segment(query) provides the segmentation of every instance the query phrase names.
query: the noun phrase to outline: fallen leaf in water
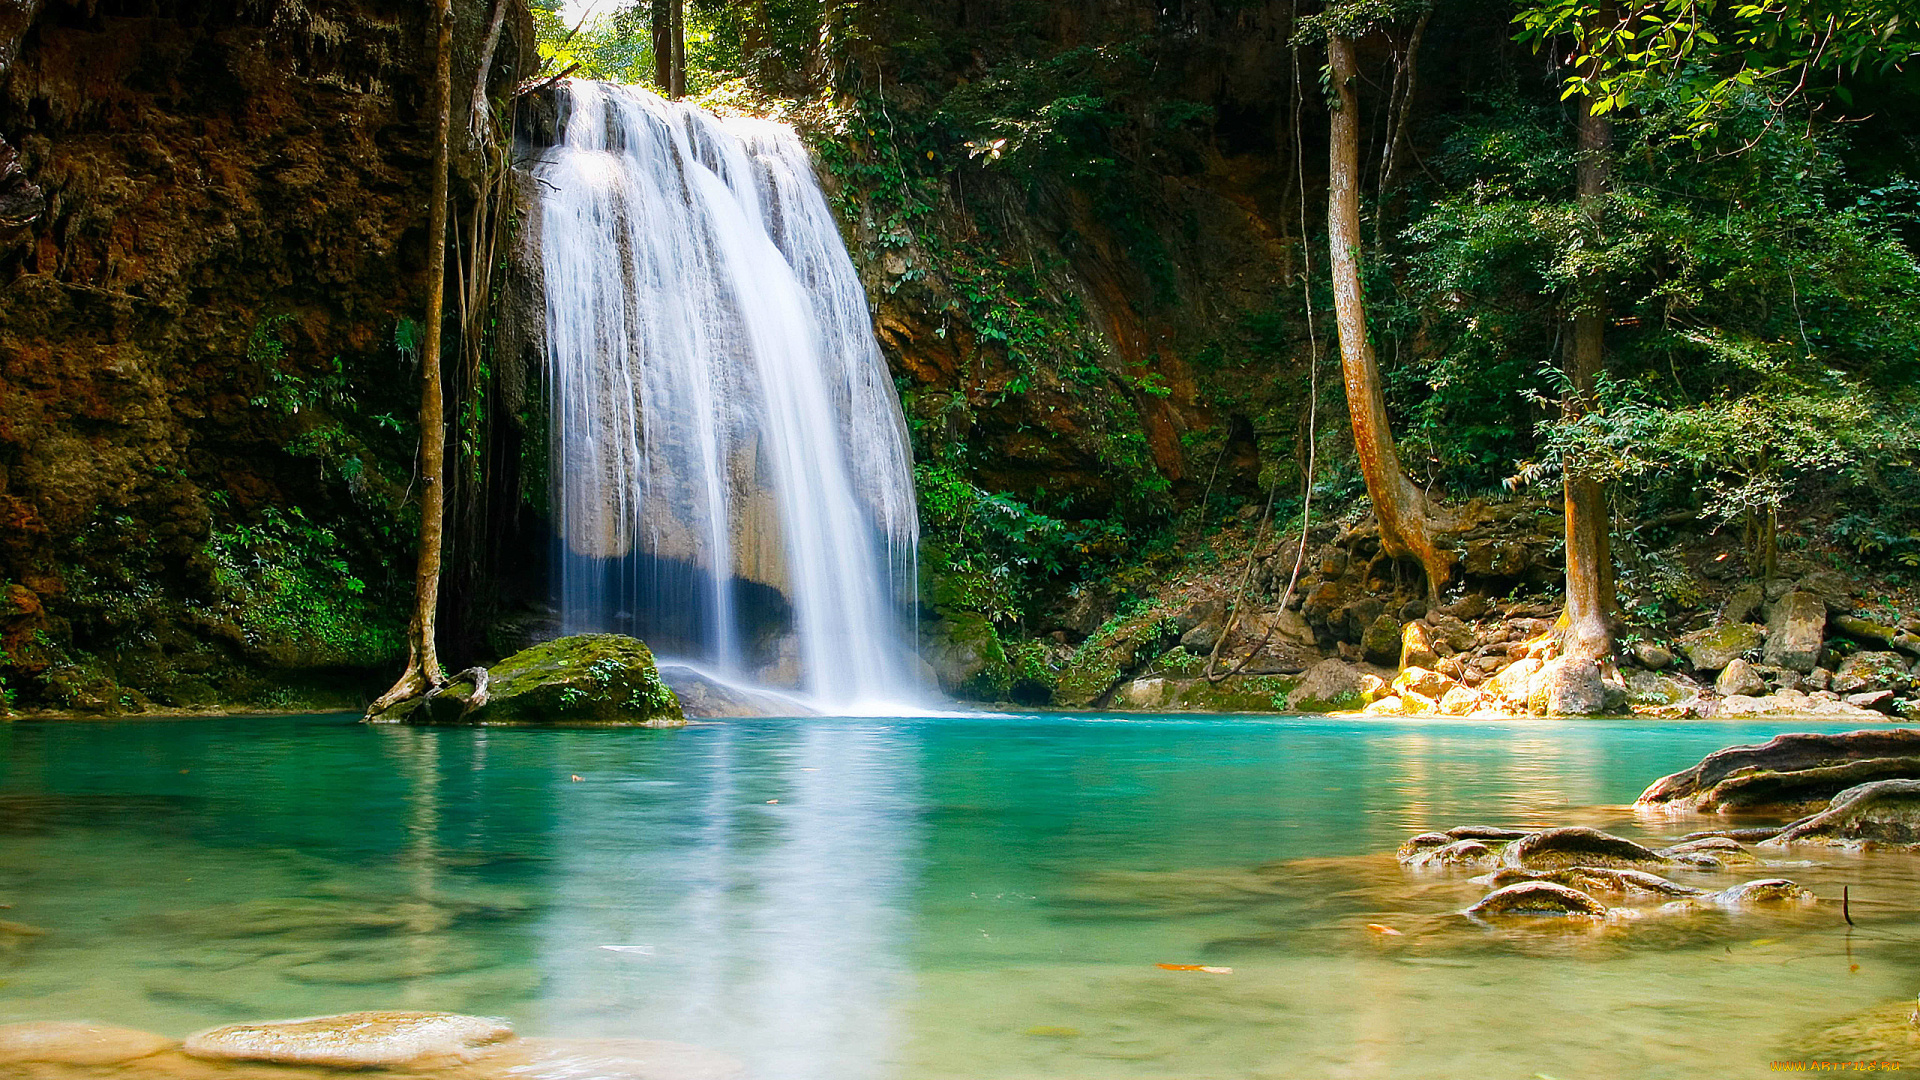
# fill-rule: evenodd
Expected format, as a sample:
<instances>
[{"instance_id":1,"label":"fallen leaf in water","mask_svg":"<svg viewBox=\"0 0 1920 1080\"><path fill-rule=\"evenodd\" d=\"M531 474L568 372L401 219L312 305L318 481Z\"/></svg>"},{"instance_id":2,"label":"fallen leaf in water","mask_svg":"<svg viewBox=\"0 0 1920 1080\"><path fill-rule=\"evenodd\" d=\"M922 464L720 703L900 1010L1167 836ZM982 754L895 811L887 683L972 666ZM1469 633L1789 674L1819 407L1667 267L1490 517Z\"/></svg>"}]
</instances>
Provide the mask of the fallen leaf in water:
<instances>
[{"instance_id":1,"label":"fallen leaf in water","mask_svg":"<svg viewBox=\"0 0 1920 1080\"><path fill-rule=\"evenodd\" d=\"M633 945L603 945L599 947L603 950L626 954L652 955L656 949L652 945L637 944Z\"/></svg>"},{"instance_id":2,"label":"fallen leaf in water","mask_svg":"<svg viewBox=\"0 0 1920 1080\"><path fill-rule=\"evenodd\" d=\"M776 804L780 801L777 799L770 799L766 801L768 805Z\"/></svg>"},{"instance_id":3,"label":"fallen leaf in water","mask_svg":"<svg viewBox=\"0 0 1920 1080\"><path fill-rule=\"evenodd\" d=\"M1380 924L1366 924L1366 929L1375 933L1388 936L1404 936L1402 932L1398 930L1388 926Z\"/></svg>"},{"instance_id":4,"label":"fallen leaf in water","mask_svg":"<svg viewBox=\"0 0 1920 1080\"><path fill-rule=\"evenodd\" d=\"M1024 1030L1023 1035L1038 1037L1061 1038L1076 1038L1081 1036L1082 1032L1078 1029L1066 1026L1044 1025L1039 1025Z\"/></svg>"},{"instance_id":5,"label":"fallen leaf in water","mask_svg":"<svg viewBox=\"0 0 1920 1080\"><path fill-rule=\"evenodd\" d=\"M583 779L583 777L577 774L572 774L569 779L574 782L581 782Z\"/></svg>"},{"instance_id":6,"label":"fallen leaf in water","mask_svg":"<svg viewBox=\"0 0 1920 1080\"><path fill-rule=\"evenodd\" d=\"M1156 967L1165 970L1209 973L1214 974L1231 974L1234 970L1229 967L1222 967L1187 964L1176 964L1158 963Z\"/></svg>"}]
</instances>

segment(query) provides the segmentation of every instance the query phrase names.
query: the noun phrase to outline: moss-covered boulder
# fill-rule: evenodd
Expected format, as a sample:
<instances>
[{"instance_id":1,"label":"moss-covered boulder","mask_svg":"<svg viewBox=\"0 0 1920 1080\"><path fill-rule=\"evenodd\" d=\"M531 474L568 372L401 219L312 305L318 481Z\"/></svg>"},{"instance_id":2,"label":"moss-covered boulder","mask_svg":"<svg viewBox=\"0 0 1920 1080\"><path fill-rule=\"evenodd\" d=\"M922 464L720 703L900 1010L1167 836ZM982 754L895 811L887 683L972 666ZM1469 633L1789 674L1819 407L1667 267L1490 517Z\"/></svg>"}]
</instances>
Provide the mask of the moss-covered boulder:
<instances>
[{"instance_id":1,"label":"moss-covered boulder","mask_svg":"<svg viewBox=\"0 0 1920 1080\"><path fill-rule=\"evenodd\" d=\"M1106 704L1112 694L1140 666L1168 649L1179 636L1173 619L1155 606L1110 620L1077 649L1061 673L1054 694L1055 704L1070 708L1097 707Z\"/></svg>"},{"instance_id":2,"label":"moss-covered boulder","mask_svg":"<svg viewBox=\"0 0 1920 1080\"><path fill-rule=\"evenodd\" d=\"M1760 649L1765 643L1765 632L1760 626L1743 622L1725 622L1684 636L1680 641L1681 648L1695 669L1704 672L1717 672L1723 670L1731 661Z\"/></svg>"},{"instance_id":3,"label":"moss-covered boulder","mask_svg":"<svg viewBox=\"0 0 1920 1080\"><path fill-rule=\"evenodd\" d=\"M525 649L489 668L464 671L433 695L407 703L373 719L384 722L482 724L491 725L623 725L656 727L683 726L686 721L676 695L661 679L649 648L637 639L617 634L588 634L560 638Z\"/></svg>"}]
</instances>

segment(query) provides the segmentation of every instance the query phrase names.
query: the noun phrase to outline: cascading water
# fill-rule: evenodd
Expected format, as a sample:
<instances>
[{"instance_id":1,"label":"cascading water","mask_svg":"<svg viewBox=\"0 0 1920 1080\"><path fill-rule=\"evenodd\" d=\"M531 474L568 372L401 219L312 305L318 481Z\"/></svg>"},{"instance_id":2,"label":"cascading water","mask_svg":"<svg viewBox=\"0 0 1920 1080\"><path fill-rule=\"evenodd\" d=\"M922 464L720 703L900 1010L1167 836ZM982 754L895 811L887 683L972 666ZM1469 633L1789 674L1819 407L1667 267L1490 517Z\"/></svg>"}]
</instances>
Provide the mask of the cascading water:
<instances>
[{"instance_id":1,"label":"cascading water","mask_svg":"<svg viewBox=\"0 0 1920 1080\"><path fill-rule=\"evenodd\" d=\"M613 629L637 633L665 655L680 653L729 677L794 686L839 712L884 709L921 696L899 614L913 592L917 522L903 416L871 329L865 295L798 137L783 124L719 117L633 88L572 79L559 87L560 136L535 167L545 292L559 604L567 632Z\"/></svg>"}]
</instances>

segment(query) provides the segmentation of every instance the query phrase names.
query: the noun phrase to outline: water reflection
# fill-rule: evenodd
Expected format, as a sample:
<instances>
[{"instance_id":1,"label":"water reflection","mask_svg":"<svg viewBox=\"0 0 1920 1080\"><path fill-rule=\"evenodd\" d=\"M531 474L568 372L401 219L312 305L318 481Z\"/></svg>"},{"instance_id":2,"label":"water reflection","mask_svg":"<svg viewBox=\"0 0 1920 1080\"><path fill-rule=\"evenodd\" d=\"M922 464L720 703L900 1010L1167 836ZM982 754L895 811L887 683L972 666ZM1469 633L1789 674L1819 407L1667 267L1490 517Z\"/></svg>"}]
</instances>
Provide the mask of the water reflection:
<instances>
[{"instance_id":1,"label":"water reflection","mask_svg":"<svg viewBox=\"0 0 1920 1080\"><path fill-rule=\"evenodd\" d=\"M756 1077L802 1080L888 1076L900 1036L901 1012L910 989L907 937L917 859L917 772L912 751L882 727L797 727L786 737L770 741L732 728L710 731L667 768L627 770L613 760L556 793L554 874L538 932L543 991L535 1026L545 1031L680 1039L725 1049L749 1061Z\"/></svg>"}]
</instances>

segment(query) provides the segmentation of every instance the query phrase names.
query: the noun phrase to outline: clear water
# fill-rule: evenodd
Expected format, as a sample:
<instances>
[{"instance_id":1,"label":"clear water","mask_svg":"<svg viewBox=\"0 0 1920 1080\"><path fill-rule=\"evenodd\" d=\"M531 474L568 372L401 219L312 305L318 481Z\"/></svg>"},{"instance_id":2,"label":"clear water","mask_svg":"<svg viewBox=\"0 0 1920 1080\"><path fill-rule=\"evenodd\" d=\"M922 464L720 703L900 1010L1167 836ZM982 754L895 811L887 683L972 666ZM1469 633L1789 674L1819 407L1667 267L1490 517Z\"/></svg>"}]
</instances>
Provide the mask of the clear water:
<instances>
[{"instance_id":1,"label":"clear water","mask_svg":"<svg viewBox=\"0 0 1920 1080\"><path fill-rule=\"evenodd\" d=\"M533 166L545 291L557 547L556 586L563 624L571 631L616 629L637 634L669 654L807 690L834 711L885 712L924 696L897 613L912 594L918 528L904 419L873 332L866 297L801 142L790 128L772 122L721 117L629 86L569 79L559 87L560 139Z\"/></svg>"},{"instance_id":2,"label":"clear water","mask_svg":"<svg viewBox=\"0 0 1920 1080\"><path fill-rule=\"evenodd\" d=\"M660 1038L699 1043L746 1059L756 1080L1383 1077L1658 1078L1757 1074L1804 1029L1920 990L1913 859L1816 851L1785 873L1830 899L1852 885L1852 933L1835 908L1654 919L1572 933L1548 923L1492 931L1454 915L1483 891L1458 877L1414 877L1385 855L1411 832L1462 823L1595 824L1645 838L1675 837L1700 821L1635 820L1627 805L1648 781L1729 743L1758 741L1807 724L1043 717L742 720L671 731L477 731L358 726L341 717L0 725L0 917L49 930L43 938L0 940L0 1020L91 1019L179 1034L213 1023L376 1007L432 1008L508 1016L524 1034ZM1230 974L1162 970L1161 963L1231 967Z\"/></svg>"}]
</instances>

